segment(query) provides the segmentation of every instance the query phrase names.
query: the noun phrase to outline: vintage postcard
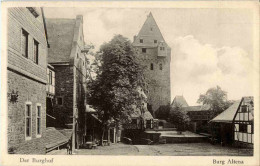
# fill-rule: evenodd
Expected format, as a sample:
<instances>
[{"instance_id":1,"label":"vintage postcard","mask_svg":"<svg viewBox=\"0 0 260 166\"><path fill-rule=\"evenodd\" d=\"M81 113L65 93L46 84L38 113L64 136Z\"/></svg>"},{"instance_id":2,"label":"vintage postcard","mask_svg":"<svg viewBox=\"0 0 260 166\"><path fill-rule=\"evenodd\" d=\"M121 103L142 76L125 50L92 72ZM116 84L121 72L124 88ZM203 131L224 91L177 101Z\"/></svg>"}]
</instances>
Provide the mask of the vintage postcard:
<instances>
[{"instance_id":1,"label":"vintage postcard","mask_svg":"<svg viewBox=\"0 0 260 166\"><path fill-rule=\"evenodd\" d=\"M217 165L259 165L259 3L252 1L220 1L206 2L170 1L110 2L101 1L75 2L2 2L1 82L1 166L16 165Z\"/></svg>"}]
</instances>

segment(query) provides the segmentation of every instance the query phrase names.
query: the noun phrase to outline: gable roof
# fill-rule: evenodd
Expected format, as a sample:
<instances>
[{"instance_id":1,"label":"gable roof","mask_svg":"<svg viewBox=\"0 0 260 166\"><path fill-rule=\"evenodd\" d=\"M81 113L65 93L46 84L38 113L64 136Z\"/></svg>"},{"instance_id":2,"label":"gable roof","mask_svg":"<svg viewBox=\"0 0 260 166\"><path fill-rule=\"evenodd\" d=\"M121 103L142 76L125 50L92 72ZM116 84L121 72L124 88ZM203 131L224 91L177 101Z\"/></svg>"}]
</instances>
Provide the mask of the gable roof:
<instances>
[{"instance_id":1,"label":"gable roof","mask_svg":"<svg viewBox=\"0 0 260 166\"><path fill-rule=\"evenodd\" d=\"M174 104L178 103L179 104L183 106L181 107L188 107L189 106L184 97L182 96L175 96L174 100L173 100L171 105L173 106Z\"/></svg>"},{"instance_id":2,"label":"gable roof","mask_svg":"<svg viewBox=\"0 0 260 166\"><path fill-rule=\"evenodd\" d=\"M219 122L232 123L233 119L240 104L240 100L236 101L227 109L211 120L210 122Z\"/></svg>"},{"instance_id":3,"label":"gable roof","mask_svg":"<svg viewBox=\"0 0 260 166\"><path fill-rule=\"evenodd\" d=\"M151 12L150 12L147 18L138 34L135 38L133 42L133 45L136 46L150 46L151 44L151 43L146 42L147 40L145 39L150 39L152 42L152 46L153 44L154 46L153 40L157 40L157 43L164 42L165 44L165 41L159 28ZM144 43L140 43L139 41L140 37L142 39L144 39Z\"/></svg>"},{"instance_id":4,"label":"gable roof","mask_svg":"<svg viewBox=\"0 0 260 166\"><path fill-rule=\"evenodd\" d=\"M46 19L46 23L48 34L48 39L50 47L48 50L48 63L55 63L68 62L70 61L70 57L72 46L73 39L74 35L74 29L76 21L76 19Z\"/></svg>"}]
</instances>

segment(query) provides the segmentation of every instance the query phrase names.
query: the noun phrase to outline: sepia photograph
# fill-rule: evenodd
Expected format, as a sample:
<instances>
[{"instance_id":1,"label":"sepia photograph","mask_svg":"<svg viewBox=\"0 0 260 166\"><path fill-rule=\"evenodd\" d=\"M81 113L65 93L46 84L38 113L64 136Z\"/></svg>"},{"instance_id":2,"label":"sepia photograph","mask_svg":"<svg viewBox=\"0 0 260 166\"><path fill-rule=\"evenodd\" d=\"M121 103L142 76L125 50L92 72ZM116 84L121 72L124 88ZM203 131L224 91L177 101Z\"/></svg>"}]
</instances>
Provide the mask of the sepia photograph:
<instances>
[{"instance_id":1,"label":"sepia photograph","mask_svg":"<svg viewBox=\"0 0 260 166\"><path fill-rule=\"evenodd\" d=\"M255 38L259 33L256 11L249 7L231 7L217 5L209 7L176 7L149 5L127 7L123 5L119 7L115 5L101 6L85 5L35 5L31 4L6 7L5 23L6 46L2 48L5 54L5 61L1 60L1 67L5 63L6 78L2 82L5 86L6 93L1 93L1 98L5 98L0 110L4 115L6 128L0 128L6 132L5 150L7 156L26 155L45 155L45 157L19 157L19 164L52 164L55 157L86 156L167 156L173 159L182 156L212 156L235 157L221 160L212 158L209 165L245 165L244 157L251 158L257 163L254 157L259 155L255 143L259 144L259 49L259 44ZM254 3L257 9L258 3Z\"/></svg>"}]
</instances>

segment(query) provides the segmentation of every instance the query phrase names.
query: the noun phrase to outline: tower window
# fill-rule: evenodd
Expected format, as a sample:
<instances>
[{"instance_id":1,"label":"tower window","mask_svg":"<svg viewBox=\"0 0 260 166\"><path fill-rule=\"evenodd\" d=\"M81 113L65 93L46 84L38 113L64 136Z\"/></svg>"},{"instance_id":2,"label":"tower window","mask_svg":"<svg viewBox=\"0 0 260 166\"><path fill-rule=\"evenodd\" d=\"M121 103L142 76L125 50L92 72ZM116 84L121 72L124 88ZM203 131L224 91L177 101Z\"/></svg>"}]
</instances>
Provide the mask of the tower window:
<instances>
[{"instance_id":1,"label":"tower window","mask_svg":"<svg viewBox=\"0 0 260 166\"><path fill-rule=\"evenodd\" d=\"M159 69L162 70L162 64L159 64Z\"/></svg>"},{"instance_id":2,"label":"tower window","mask_svg":"<svg viewBox=\"0 0 260 166\"><path fill-rule=\"evenodd\" d=\"M140 39L140 43L143 43L143 39Z\"/></svg>"},{"instance_id":3,"label":"tower window","mask_svg":"<svg viewBox=\"0 0 260 166\"><path fill-rule=\"evenodd\" d=\"M153 63L151 63L150 68L150 70L153 70Z\"/></svg>"},{"instance_id":4,"label":"tower window","mask_svg":"<svg viewBox=\"0 0 260 166\"><path fill-rule=\"evenodd\" d=\"M157 42L157 40L154 40L155 45Z\"/></svg>"},{"instance_id":5,"label":"tower window","mask_svg":"<svg viewBox=\"0 0 260 166\"><path fill-rule=\"evenodd\" d=\"M164 50L164 47L160 47L160 50Z\"/></svg>"},{"instance_id":6,"label":"tower window","mask_svg":"<svg viewBox=\"0 0 260 166\"><path fill-rule=\"evenodd\" d=\"M142 53L146 53L146 48L142 48Z\"/></svg>"}]
</instances>

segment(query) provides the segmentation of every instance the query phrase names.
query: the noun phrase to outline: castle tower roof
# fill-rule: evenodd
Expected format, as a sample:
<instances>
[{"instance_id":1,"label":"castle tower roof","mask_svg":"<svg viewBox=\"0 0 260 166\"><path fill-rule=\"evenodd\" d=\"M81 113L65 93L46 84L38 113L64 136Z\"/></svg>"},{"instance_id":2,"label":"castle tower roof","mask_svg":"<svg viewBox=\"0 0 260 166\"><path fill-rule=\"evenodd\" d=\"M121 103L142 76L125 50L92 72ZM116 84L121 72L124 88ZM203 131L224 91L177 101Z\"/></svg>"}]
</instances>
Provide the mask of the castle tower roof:
<instances>
[{"instance_id":1,"label":"castle tower roof","mask_svg":"<svg viewBox=\"0 0 260 166\"><path fill-rule=\"evenodd\" d=\"M149 46L149 44L145 42L148 39L157 40L157 43L165 43L165 41L159 28L151 12L150 12L147 18L138 34L135 38L133 44L135 46ZM142 39L145 41L142 43L140 43L140 39Z\"/></svg>"}]
</instances>

